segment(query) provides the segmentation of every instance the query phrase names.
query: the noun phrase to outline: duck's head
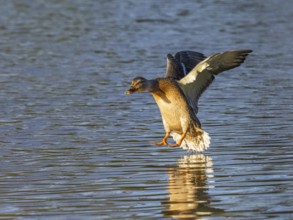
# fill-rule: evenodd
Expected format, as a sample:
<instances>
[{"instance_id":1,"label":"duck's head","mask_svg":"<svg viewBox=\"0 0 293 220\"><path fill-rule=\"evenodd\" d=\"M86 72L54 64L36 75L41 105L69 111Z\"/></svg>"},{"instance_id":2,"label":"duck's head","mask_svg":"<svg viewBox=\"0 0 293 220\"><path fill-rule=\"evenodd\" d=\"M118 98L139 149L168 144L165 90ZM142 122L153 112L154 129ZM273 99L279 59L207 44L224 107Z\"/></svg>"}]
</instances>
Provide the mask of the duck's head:
<instances>
[{"instance_id":1,"label":"duck's head","mask_svg":"<svg viewBox=\"0 0 293 220\"><path fill-rule=\"evenodd\" d=\"M135 92L141 92L148 91L150 86L149 84L149 80L146 79L142 77L135 77L132 81L129 90L126 91L125 94L131 94Z\"/></svg>"}]
</instances>

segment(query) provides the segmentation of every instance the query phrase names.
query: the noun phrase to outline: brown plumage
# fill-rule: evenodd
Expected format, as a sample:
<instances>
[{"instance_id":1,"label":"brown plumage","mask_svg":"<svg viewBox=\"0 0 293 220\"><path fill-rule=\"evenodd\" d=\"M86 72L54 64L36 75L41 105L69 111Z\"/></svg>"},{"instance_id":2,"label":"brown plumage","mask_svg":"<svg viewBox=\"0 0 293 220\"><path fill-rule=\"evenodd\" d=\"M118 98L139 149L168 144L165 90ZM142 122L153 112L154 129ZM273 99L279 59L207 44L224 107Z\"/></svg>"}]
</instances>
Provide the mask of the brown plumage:
<instances>
[{"instance_id":1,"label":"brown plumage","mask_svg":"<svg viewBox=\"0 0 293 220\"><path fill-rule=\"evenodd\" d=\"M153 96L160 110L164 127L166 134L161 142L153 143L159 146L169 145L174 147L179 146L185 149L196 151L202 151L208 148L210 143L210 137L205 131L201 129L201 125L196 115L198 111L198 99L204 91L210 84L218 73L237 67L243 63L246 57L252 50L238 50L234 51L229 51L212 55L207 58L201 53L189 51L183 51L176 53L174 57L168 53L167 58L167 65L166 78L160 78L149 80L142 77L133 78L130 89L125 94L131 94L135 92L150 92ZM177 142L174 144L168 144L167 140L170 135Z\"/></svg>"}]
</instances>

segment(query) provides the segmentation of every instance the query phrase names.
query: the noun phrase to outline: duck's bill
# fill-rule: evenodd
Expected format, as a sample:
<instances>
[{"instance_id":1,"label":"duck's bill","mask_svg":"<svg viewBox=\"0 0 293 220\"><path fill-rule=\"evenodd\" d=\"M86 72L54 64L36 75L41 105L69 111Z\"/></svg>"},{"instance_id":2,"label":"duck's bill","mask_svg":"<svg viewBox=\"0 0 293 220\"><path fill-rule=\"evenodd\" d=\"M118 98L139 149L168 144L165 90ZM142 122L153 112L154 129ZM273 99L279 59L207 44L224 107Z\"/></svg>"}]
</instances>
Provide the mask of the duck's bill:
<instances>
[{"instance_id":1,"label":"duck's bill","mask_svg":"<svg viewBox=\"0 0 293 220\"><path fill-rule=\"evenodd\" d=\"M135 92L137 90L135 90L131 88L129 90L125 91L125 94L131 94Z\"/></svg>"}]
</instances>

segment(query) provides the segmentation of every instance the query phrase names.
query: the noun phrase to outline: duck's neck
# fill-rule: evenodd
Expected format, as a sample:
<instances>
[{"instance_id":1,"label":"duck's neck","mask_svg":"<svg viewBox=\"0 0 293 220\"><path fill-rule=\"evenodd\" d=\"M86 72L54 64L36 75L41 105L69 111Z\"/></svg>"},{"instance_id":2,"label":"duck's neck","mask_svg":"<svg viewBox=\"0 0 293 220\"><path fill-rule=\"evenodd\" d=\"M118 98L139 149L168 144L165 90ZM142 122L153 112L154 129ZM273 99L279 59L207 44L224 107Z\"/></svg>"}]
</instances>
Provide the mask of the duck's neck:
<instances>
[{"instance_id":1,"label":"duck's neck","mask_svg":"<svg viewBox=\"0 0 293 220\"><path fill-rule=\"evenodd\" d=\"M148 80L147 82L147 86L146 91L149 91L147 92L153 93L159 90L158 81L155 79L151 80Z\"/></svg>"}]
</instances>

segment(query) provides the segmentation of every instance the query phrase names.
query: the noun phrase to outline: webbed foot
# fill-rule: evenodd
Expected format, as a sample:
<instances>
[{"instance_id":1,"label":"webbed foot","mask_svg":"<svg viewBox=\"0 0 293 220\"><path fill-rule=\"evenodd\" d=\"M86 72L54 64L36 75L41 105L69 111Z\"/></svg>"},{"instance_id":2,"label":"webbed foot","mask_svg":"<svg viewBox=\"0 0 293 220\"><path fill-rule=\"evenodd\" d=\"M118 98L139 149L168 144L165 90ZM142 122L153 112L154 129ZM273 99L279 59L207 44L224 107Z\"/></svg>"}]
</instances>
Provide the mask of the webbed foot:
<instances>
[{"instance_id":1,"label":"webbed foot","mask_svg":"<svg viewBox=\"0 0 293 220\"><path fill-rule=\"evenodd\" d=\"M180 147L183 141L186 136L187 132L184 132L181 137L178 143L176 143L168 145L168 146L173 147Z\"/></svg>"},{"instance_id":2,"label":"webbed foot","mask_svg":"<svg viewBox=\"0 0 293 220\"><path fill-rule=\"evenodd\" d=\"M153 144L157 146L168 146L167 140L170 134L170 133L171 132L167 131L164 137L161 142L150 142Z\"/></svg>"},{"instance_id":3,"label":"webbed foot","mask_svg":"<svg viewBox=\"0 0 293 220\"><path fill-rule=\"evenodd\" d=\"M173 147L179 147L180 145L176 143L172 144L168 144L168 146Z\"/></svg>"},{"instance_id":4,"label":"webbed foot","mask_svg":"<svg viewBox=\"0 0 293 220\"><path fill-rule=\"evenodd\" d=\"M168 145L167 141L164 141L164 140L160 142L150 142L153 144L157 146L168 146Z\"/></svg>"}]
</instances>

